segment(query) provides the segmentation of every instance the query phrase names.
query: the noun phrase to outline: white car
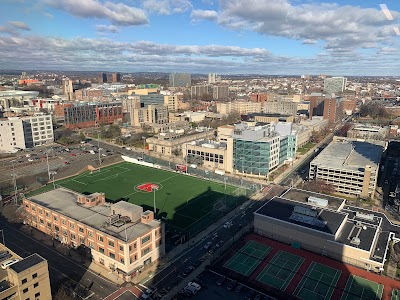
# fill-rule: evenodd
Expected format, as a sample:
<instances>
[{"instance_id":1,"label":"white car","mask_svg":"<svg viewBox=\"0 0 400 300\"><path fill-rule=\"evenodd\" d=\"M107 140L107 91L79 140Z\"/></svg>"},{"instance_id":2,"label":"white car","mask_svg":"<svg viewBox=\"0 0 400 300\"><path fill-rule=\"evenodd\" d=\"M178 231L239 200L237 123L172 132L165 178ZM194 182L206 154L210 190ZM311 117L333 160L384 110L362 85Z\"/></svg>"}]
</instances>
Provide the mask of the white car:
<instances>
[{"instance_id":1,"label":"white car","mask_svg":"<svg viewBox=\"0 0 400 300\"><path fill-rule=\"evenodd\" d=\"M191 287L197 290L198 292L201 288L202 287L198 284L194 282L189 282L186 287L186 288Z\"/></svg>"},{"instance_id":2,"label":"white car","mask_svg":"<svg viewBox=\"0 0 400 300\"><path fill-rule=\"evenodd\" d=\"M29 162L33 162L34 160L31 158L28 159Z\"/></svg>"},{"instance_id":3,"label":"white car","mask_svg":"<svg viewBox=\"0 0 400 300\"><path fill-rule=\"evenodd\" d=\"M5 269L11 265L19 261L19 259L11 259L9 260L8 260L2 263L1 266L2 269Z\"/></svg>"}]
</instances>

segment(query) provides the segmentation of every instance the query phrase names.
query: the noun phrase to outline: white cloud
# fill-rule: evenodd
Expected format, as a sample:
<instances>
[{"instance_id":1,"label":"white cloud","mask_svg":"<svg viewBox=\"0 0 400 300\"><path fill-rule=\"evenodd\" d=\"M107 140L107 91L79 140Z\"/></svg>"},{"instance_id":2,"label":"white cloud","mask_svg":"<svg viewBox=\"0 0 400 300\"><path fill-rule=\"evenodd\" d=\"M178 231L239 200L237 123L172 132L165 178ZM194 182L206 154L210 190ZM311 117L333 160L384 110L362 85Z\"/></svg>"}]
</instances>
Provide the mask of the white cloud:
<instances>
[{"instance_id":1,"label":"white cloud","mask_svg":"<svg viewBox=\"0 0 400 300\"><path fill-rule=\"evenodd\" d=\"M191 17L193 21L206 20L217 20L218 16L218 14L216 11L212 10L193 10L191 13Z\"/></svg>"},{"instance_id":2,"label":"white cloud","mask_svg":"<svg viewBox=\"0 0 400 300\"><path fill-rule=\"evenodd\" d=\"M9 21L8 24L13 27L17 29L22 30L30 31L31 29L26 23L19 21Z\"/></svg>"},{"instance_id":3,"label":"white cloud","mask_svg":"<svg viewBox=\"0 0 400 300\"><path fill-rule=\"evenodd\" d=\"M359 48L375 46L394 36L392 28L382 12L378 8L362 8L350 5L342 6L330 3L318 3L294 5L292 0L245 0L226 0L220 2L220 10L218 14L218 23L222 26L237 30L251 30L269 36L277 36L306 41L315 40L325 41L329 47L338 47ZM392 12L395 19L400 16L399 12Z\"/></svg>"},{"instance_id":4,"label":"white cloud","mask_svg":"<svg viewBox=\"0 0 400 300\"><path fill-rule=\"evenodd\" d=\"M96 30L100 32L108 32L115 33L119 32L119 28L117 26L111 25L105 25L99 24L101 25L96 25Z\"/></svg>"},{"instance_id":5,"label":"white cloud","mask_svg":"<svg viewBox=\"0 0 400 300\"><path fill-rule=\"evenodd\" d=\"M114 3L109 1L103 2L95 0L43 0L44 3L52 7L66 12L77 17L88 18L108 19L114 25L126 26L147 24L148 20L143 10L135 7L129 6L123 3Z\"/></svg>"},{"instance_id":6,"label":"white cloud","mask_svg":"<svg viewBox=\"0 0 400 300\"><path fill-rule=\"evenodd\" d=\"M182 13L187 11L192 8L192 3L188 0L143 0L143 7L146 11L153 12L154 12L161 15L168 15L178 13Z\"/></svg>"},{"instance_id":7,"label":"white cloud","mask_svg":"<svg viewBox=\"0 0 400 300\"><path fill-rule=\"evenodd\" d=\"M296 57L287 57L276 55L263 48L246 48L234 46L214 45L183 45L161 44L148 41L126 42L118 42L103 38L78 38L70 39L49 37L27 36L0 36L0 65L4 68L38 69L61 70L116 70L132 72L145 70L171 72L171 71L233 73L286 74L297 74L301 73L316 74L320 73L350 75L395 75L400 67L400 54L396 52L397 44L381 48L379 51L369 50L365 53L359 52L346 48L340 48L328 49L318 55L310 58Z\"/></svg>"}]
</instances>

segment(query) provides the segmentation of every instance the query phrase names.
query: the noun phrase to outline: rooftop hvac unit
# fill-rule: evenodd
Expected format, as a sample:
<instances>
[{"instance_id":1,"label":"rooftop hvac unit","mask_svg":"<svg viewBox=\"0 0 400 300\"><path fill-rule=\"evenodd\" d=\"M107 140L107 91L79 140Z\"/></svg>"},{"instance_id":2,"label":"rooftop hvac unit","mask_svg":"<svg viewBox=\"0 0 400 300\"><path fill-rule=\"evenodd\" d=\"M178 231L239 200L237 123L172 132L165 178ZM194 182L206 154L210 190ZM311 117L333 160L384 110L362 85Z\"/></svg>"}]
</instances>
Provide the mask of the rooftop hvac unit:
<instances>
[{"instance_id":1,"label":"rooftop hvac unit","mask_svg":"<svg viewBox=\"0 0 400 300\"><path fill-rule=\"evenodd\" d=\"M309 197L308 198L308 203L314 205L321 207L327 207L328 205L328 200L316 197L311 196Z\"/></svg>"},{"instance_id":2,"label":"rooftop hvac unit","mask_svg":"<svg viewBox=\"0 0 400 300\"><path fill-rule=\"evenodd\" d=\"M356 211L356 217L372 221L374 220L374 215L372 214L368 214Z\"/></svg>"},{"instance_id":3,"label":"rooftop hvac unit","mask_svg":"<svg viewBox=\"0 0 400 300\"><path fill-rule=\"evenodd\" d=\"M351 239L351 243L357 246L359 246L361 241L360 242L360 238L356 237L354 237Z\"/></svg>"},{"instance_id":4,"label":"rooftop hvac unit","mask_svg":"<svg viewBox=\"0 0 400 300\"><path fill-rule=\"evenodd\" d=\"M295 206L294 208L294 212L300 214L308 216L315 217L318 215L318 211L305 207L299 206Z\"/></svg>"}]
</instances>

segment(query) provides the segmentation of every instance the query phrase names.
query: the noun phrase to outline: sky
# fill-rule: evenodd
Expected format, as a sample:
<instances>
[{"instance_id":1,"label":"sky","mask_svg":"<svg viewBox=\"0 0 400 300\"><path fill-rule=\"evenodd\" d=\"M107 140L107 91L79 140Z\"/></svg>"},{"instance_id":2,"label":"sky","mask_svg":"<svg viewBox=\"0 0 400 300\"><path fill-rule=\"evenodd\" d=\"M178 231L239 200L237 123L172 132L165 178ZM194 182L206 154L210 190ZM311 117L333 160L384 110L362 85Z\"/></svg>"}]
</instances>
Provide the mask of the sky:
<instances>
[{"instance_id":1,"label":"sky","mask_svg":"<svg viewBox=\"0 0 400 300\"><path fill-rule=\"evenodd\" d=\"M377 76L400 76L400 0L375 1L369 0L356 1L330 0L149 0L0 0L0 69L33 70L140 72L173 72L237 74L294 75L310 74Z\"/></svg>"}]
</instances>

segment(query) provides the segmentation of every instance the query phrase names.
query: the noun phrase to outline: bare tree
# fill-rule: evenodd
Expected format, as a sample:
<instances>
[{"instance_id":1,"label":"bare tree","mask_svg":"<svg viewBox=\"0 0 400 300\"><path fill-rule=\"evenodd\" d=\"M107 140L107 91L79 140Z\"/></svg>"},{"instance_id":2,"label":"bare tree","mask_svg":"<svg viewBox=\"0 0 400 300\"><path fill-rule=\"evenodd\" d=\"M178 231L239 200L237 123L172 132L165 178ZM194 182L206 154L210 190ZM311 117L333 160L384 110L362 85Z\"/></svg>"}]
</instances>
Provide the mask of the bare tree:
<instances>
[{"instance_id":1,"label":"bare tree","mask_svg":"<svg viewBox=\"0 0 400 300\"><path fill-rule=\"evenodd\" d=\"M68 288L63 285L61 285L57 292L54 296L53 299L56 300L73 300L74 298L71 292Z\"/></svg>"},{"instance_id":2,"label":"bare tree","mask_svg":"<svg viewBox=\"0 0 400 300\"><path fill-rule=\"evenodd\" d=\"M2 216L6 218L8 222L13 223L20 223L23 219L21 212L22 209L20 207L13 203L9 203L9 204L4 205L2 209Z\"/></svg>"}]
</instances>

